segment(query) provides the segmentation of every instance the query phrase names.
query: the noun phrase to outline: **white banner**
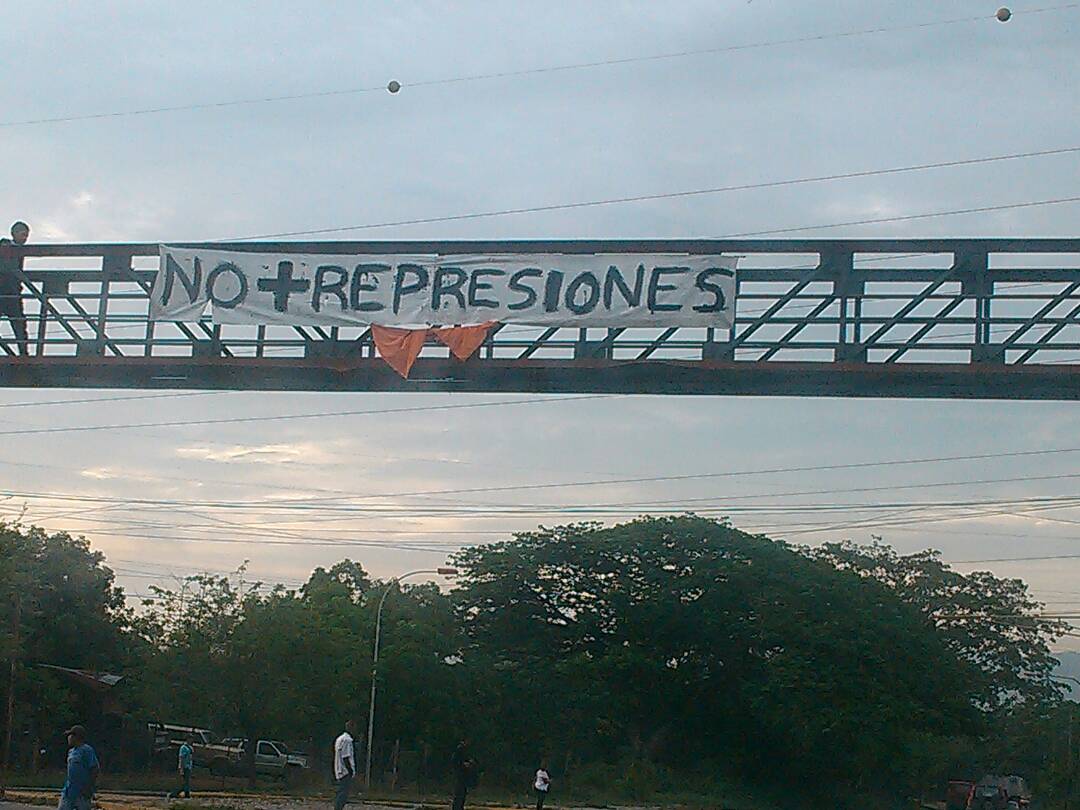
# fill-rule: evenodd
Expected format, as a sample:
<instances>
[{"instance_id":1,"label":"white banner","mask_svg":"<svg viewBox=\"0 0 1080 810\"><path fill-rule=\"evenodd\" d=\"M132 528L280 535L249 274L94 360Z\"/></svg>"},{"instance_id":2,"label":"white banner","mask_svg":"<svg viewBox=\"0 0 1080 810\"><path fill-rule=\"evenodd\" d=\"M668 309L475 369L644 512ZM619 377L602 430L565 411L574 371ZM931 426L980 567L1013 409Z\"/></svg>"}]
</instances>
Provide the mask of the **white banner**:
<instances>
[{"instance_id":1,"label":"white banner","mask_svg":"<svg viewBox=\"0 0 1080 810\"><path fill-rule=\"evenodd\" d=\"M214 323L229 324L364 326L372 324L407 327L478 324L491 321L541 326L660 327L684 326L730 328L734 312L736 257L653 254L527 254L481 255L387 254L336 255L269 253L162 247L160 265L153 287L150 313L153 320L195 320L211 305Z\"/></svg>"}]
</instances>

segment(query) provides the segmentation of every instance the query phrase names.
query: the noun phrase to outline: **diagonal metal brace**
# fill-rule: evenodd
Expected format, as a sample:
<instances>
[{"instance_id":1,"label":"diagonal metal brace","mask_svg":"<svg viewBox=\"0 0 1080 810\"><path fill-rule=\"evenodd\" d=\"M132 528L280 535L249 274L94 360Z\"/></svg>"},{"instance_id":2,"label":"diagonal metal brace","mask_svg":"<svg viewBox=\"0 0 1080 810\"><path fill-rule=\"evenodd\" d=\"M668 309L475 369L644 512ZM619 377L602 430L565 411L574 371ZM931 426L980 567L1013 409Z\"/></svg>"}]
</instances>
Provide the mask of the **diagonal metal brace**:
<instances>
[{"instance_id":1,"label":"diagonal metal brace","mask_svg":"<svg viewBox=\"0 0 1080 810\"><path fill-rule=\"evenodd\" d=\"M120 268L123 274L126 275L144 291L148 299L152 298L152 285L140 277L129 264ZM193 350L202 342L183 322L173 321L175 325L192 343ZM215 340L214 331L200 320L197 324L211 341ZM222 355L227 356L233 356L232 352L222 343L219 347Z\"/></svg>"}]
</instances>

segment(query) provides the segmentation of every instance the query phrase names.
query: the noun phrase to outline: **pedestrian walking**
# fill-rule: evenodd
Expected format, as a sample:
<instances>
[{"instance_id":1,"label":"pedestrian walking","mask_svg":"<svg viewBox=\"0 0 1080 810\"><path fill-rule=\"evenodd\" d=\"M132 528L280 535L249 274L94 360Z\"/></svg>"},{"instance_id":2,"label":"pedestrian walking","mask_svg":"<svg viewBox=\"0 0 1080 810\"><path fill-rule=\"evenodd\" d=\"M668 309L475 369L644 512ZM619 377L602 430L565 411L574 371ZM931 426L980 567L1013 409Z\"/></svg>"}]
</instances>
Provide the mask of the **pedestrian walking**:
<instances>
[{"instance_id":1,"label":"pedestrian walking","mask_svg":"<svg viewBox=\"0 0 1080 810\"><path fill-rule=\"evenodd\" d=\"M475 787L478 782L478 768L476 763L469 754L467 741L463 740L458 743L452 756L452 766L454 778L454 791L452 803L452 810L464 810L466 797L468 790Z\"/></svg>"},{"instance_id":2,"label":"pedestrian walking","mask_svg":"<svg viewBox=\"0 0 1080 810\"><path fill-rule=\"evenodd\" d=\"M23 268L23 254L21 248L27 241L30 231L26 223L20 221L13 224L11 228L11 239L5 238L0 239L0 316L7 317L15 338L19 355L26 356L29 352L28 333L22 299L20 274Z\"/></svg>"},{"instance_id":3,"label":"pedestrian walking","mask_svg":"<svg viewBox=\"0 0 1080 810\"><path fill-rule=\"evenodd\" d=\"M551 781L550 776L547 770L546 763L542 761L535 775L534 788L537 797L536 804L536 810L543 810L545 801L549 792Z\"/></svg>"},{"instance_id":4,"label":"pedestrian walking","mask_svg":"<svg viewBox=\"0 0 1080 810\"><path fill-rule=\"evenodd\" d=\"M87 736L86 729L81 725L74 725L65 732L69 748L67 759L67 773L57 810L90 810L99 771L99 763L95 751L86 741Z\"/></svg>"},{"instance_id":5,"label":"pedestrian walking","mask_svg":"<svg viewBox=\"0 0 1080 810\"><path fill-rule=\"evenodd\" d=\"M194 737L189 735L180 746L178 754L178 770L181 775L182 781L181 786L169 794L169 798L178 798L182 795L186 798L191 798L191 778L193 766L193 758L194 752L193 745Z\"/></svg>"},{"instance_id":6,"label":"pedestrian walking","mask_svg":"<svg viewBox=\"0 0 1080 810\"><path fill-rule=\"evenodd\" d=\"M337 789L334 804L335 810L342 810L348 802L351 784L356 772L353 734L355 730L355 723L350 720L345 723L345 731L335 739L334 750L334 776Z\"/></svg>"}]
</instances>

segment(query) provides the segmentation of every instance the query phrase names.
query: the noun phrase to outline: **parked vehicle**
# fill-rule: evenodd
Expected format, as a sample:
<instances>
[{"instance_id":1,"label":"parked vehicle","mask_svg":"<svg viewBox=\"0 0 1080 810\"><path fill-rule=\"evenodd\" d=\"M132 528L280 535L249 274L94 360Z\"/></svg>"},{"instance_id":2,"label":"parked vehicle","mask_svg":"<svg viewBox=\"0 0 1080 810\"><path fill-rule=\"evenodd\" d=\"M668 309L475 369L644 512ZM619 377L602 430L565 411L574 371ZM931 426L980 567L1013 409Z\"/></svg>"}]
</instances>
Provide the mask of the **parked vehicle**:
<instances>
[{"instance_id":1,"label":"parked vehicle","mask_svg":"<svg viewBox=\"0 0 1080 810\"><path fill-rule=\"evenodd\" d=\"M287 766L305 769L309 768L309 761L305 752L289 750L282 741L271 741L271 743L287 756Z\"/></svg>"},{"instance_id":2,"label":"parked vehicle","mask_svg":"<svg viewBox=\"0 0 1080 810\"><path fill-rule=\"evenodd\" d=\"M213 757L212 750L215 746L215 735L208 729L185 725L161 723L148 723L147 728L152 738L151 748L153 757L164 768L175 767L175 758L181 745L191 740L193 751L193 761L196 766L204 766L210 762Z\"/></svg>"},{"instance_id":3,"label":"parked vehicle","mask_svg":"<svg viewBox=\"0 0 1080 810\"><path fill-rule=\"evenodd\" d=\"M279 741L257 740L255 754L255 769L257 774L274 776L289 779L298 776L300 772L308 767L307 757L299 752L291 753L285 745ZM225 738L217 747L216 758L211 767L216 772L238 774L243 772L246 760L248 740L243 737Z\"/></svg>"},{"instance_id":4,"label":"parked vehicle","mask_svg":"<svg viewBox=\"0 0 1080 810\"><path fill-rule=\"evenodd\" d=\"M209 769L213 774L223 776L244 774L246 765L247 738L231 737L217 741L215 735L209 729L175 724L149 723L148 730L152 736L152 748L155 755L167 766L175 756L182 743L192 740L194 767ZM309 767L308 758L301 752L290 752L286 745L280 741L258 740L255 752L255 770L257 774L292 779Z\"/></svg>"},{"instance_id":5,"label":"parked vehicle","mask_svg":"<svg viewBox=\"0 0 1080 810\"><path fill-rule=\"evenodd\" d=\"M1024 778L1014 775L1002 776L986 775L979 782L977 788L996 786L1004 793L1006 806L1011 801L1019 807L1025 807L1030 803L1031 792Z\"/></svg>"},{"instance_id":6,"label":"parked vehicle","mask_svg":"<svg viewBox=\"0 0 1080 810\"><path fill-rule=\"evenodd\" d=\"M196 727L162 723L147 723L148 732L153 736L153 743L155 750L163 750L173 747L177 748L190 737L194 738L196 745L207 745L213 743L214 737L210 730Z\"/></svg>"}]
</instances>

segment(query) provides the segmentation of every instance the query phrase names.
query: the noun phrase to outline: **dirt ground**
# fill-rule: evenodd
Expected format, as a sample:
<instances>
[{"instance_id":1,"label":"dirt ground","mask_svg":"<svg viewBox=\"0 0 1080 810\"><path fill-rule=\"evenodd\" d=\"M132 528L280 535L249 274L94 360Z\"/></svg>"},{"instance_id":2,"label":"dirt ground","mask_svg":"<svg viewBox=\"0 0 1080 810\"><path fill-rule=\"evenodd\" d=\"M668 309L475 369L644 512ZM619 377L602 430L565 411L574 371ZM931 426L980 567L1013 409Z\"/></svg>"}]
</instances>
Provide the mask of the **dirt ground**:
<instances>
[{"instance_id":1,"label":"dirt ground","mask_svg":"<svg viewBox=\"0 0 1080 810\"><path fill-rule=\"evenodd\" d=\"M333 806L333 797L319 798L290 798L271 796L239 796L224 794L200 794L189 800L173 800L160 796L132 795L106 793L99 796L94 806L96 810L315 810L330 810ZM0 810L40 810L44 807L56 807L56 792L20 792L9 792L9 801L0 803ZM395 802L391 805L363 802L352 800L349 804L349 810L432 810L443 805L425 804L414 802Z\"/></svg>"},{"instance_id":2,"label":"dirt ground","mask_svg":"<svg viewBox=\"0 0 1080 810\"><path fill-rule=\"evenodd\" d=\"M181 810L331 810L332 799L261 796L242 796L209 793L196 795L192 800L170 800L163 796L102 793L95 802L95 810ZM8 801L0 803L0 810L40 810L44 807L55 807L58 800L57 791L10 791ZM389 804L360 802L354 800L349 803L349 810L420 810L424 808L434 809L437 805L406 802Z\"/></svg>"},{"instance_id":3,"label":"dirt ground","mask_svg":"<svg viewBox=\"0 0 1080 810\"><path fill-rule=\"evenodd\" d=\"M106 810L332 810L332 796L303 798L299 797L238 795L233 793L217 792L198 793L192 800L169 800L163 795L154 795L146 793L130 794L102 792L97 798L95 809ZM40 810L44 807L56 807L59 792L52 790L11 790L8 795L9 801L0 803L0 810ZM348 805L348 810L446 810L450 799L444 801L430 800L422 803L414 801L368 802L353 798ZM513 805L482 805L469 802L469 806L482 810L515 810ZM644 808L612 808L609 810L647 810Z\"/></svg>"}]
</instances>

